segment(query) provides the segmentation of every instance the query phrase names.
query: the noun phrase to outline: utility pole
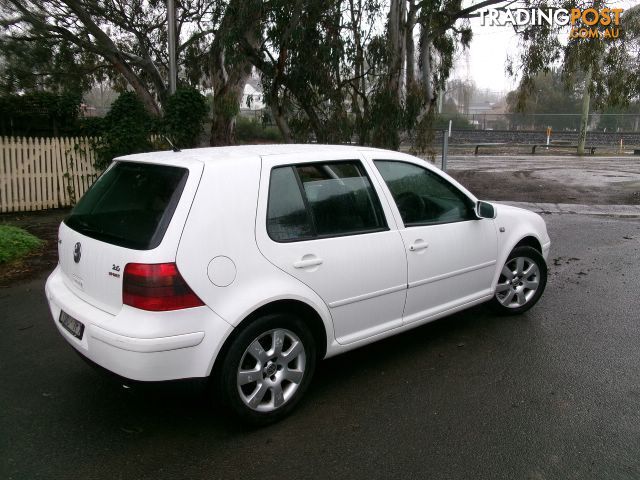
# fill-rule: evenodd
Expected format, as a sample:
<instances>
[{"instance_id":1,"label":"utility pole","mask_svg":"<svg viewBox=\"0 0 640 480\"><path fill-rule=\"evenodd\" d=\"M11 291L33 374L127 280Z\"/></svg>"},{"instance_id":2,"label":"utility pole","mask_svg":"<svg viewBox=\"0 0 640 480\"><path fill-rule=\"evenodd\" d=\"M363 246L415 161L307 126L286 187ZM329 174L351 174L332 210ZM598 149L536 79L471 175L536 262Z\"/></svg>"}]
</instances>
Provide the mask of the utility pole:
<instances>
[{"instance_id":1,"label":"utility pole","mask_svg":"<svg viewBox=\"0 0 640 480\"><path fill-rule=\"evenodd\" d=\"M577 151L578 155L584 155L585 151L586 136L587 132L590 100L590 91L592 76L592 67L590 64L585 76L585 84L583 93L582 112L580 122L580 127Z\"/></svg>"},{"instance_id":2,"label":"utility pole","mask_svg":"<svg viewBox=\"0 0 640 480\"><path fill-rule=\"evenodd\" d=\"M168 44L169 66L169 91L171 95L176 92L177 77L176 46L176 19L175 0L167 0L167 10L168 32Z\"/></svg>"}]
</instances>

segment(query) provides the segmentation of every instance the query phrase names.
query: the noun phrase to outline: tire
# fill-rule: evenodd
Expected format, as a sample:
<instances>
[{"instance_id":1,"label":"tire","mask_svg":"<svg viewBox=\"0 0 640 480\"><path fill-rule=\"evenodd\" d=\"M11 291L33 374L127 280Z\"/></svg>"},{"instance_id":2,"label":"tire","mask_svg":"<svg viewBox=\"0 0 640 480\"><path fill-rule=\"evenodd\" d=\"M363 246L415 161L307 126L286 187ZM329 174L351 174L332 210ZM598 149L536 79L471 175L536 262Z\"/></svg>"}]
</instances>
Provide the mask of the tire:
<instances>
[{"instance_id":1,"label":"tire","mask_svg":"<svg viewBox=\"0 0 640 480\"><path fill-rule=\"evenodd\" d=\"M270 314L251 321L232 341L224 356L220 371L218 384L225 404L246 423L258 426L266 425L278 421L291 413L302 397L310 384L316 366L316 347L314 339L308 327L297 317L287 314Z\"/></svg>"},{"instance_id":2,"label":"tire","mask_svg":"<svg viewBox=\"0 0 640 480\"><path fill-rule=\"evenodd\" d=\"M490 302L491 306L497 313L507 315L521 314L528 310L537 303L545 289L547 281L547 265L540 252L529 246L515 247L507 258L499 277L494 296Z\"/></svg>"}]
</instances>

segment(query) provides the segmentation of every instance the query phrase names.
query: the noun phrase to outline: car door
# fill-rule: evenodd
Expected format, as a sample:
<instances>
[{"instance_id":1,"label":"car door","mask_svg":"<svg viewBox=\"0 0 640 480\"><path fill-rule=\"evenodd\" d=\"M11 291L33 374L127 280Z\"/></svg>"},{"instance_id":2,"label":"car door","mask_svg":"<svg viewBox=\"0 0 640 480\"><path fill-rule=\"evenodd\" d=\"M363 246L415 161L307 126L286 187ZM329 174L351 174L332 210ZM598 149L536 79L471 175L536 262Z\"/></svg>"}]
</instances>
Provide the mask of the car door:
<instances>
[{"instance_id":1,"label":"car door","mask_svg":"<svg viewBox=\"0 0 640 480\"><path fill-rule=\"evenodd\" d=\"M478 219L474 212L475 201L441 174L421 164L420 160L372 158L379 174L387 188L386 193L392 197L403 226L400 231L407 254L408 272L408 288L403 323L412 323L491 295L491 288L497 257L497 237L494 221L490 219Z\"/></svg>"},{"instance_id":2,"label":"car door","mask_svg":"<svg viewBox=\"0 0 640 480\"><path fill-rule=\"evenodd\" d=\"M303 282L317 293L327 303L332 316L337 341L342 344L352 343L402 325L402 318L406 294L407 265L403 242L395 224L388 202L381 202L368 171L357 154L341 158L329 154L305 155L286 155L263 156L256 236L260 251L271 263Z\"/></svg>"}]
</instances>

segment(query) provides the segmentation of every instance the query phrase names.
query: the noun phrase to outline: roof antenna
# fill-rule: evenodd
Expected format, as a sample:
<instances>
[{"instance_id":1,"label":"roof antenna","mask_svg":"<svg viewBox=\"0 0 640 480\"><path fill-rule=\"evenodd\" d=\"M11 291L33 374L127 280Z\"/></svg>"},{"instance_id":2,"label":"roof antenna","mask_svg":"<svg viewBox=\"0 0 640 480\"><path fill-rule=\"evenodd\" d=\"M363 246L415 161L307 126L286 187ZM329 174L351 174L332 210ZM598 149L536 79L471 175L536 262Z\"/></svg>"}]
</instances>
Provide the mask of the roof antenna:
<instances>
[{"instance_id":1,"label":"roof antenna","mask_svg":"<svg viewBox=\"0 0 640 480\"><path fill-rule=\"evenodd\" d=\"M172 143L168 137L169 136L164 135L163 137L169 144L172 148L172 151L175 152L179 152L182 151L178 148Z\"/></svg>"}]
</instances>

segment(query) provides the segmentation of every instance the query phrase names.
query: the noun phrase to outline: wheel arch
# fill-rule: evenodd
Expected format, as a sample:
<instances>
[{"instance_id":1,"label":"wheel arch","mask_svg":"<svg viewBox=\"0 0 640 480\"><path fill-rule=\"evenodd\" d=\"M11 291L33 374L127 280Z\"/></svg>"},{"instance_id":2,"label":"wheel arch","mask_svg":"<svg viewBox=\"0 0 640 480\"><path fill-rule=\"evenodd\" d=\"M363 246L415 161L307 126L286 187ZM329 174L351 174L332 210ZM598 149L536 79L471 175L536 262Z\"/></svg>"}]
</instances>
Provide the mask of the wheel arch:
<instances>
[{"instance_id":1,"label":"wheel arch","mask_svg":"<svg viewBox=\"0 0 640 480\"><path fill-rule=\"evenodd\" d=\"M319 312L312 306L299 299L282 299L274 300L258 307L246 315L231 332L226 338L213 363L211 371L211 375L217 373L220 365L234 339L237 337L247 324L260 317L271 314L282 313L287 313L296 315L304 319L316 343L317 359L320 360L326 355L328 344L328 334L322 318Z\"/></svg>"},{"instance_id":2,"label":"wheel arch","mask_svg":"<svg viewBox=\"0 0 640 480\"><path fill-rule=\"evenodd\" d=\"M495 290L500 274L502 268L511 252L516 248L523 246L528 246L534 249L542 255L542 244L538 236L529 229L519 228L517 232L512 232L512 235L507 239L503 240L497 260L495 273L492 283L492 290Z\"/></svg>"},{"instance_id":3,"label":"wheel arch","mask_svg":"<svg viewBox=\"0 0 640 480\"><path fill-rule=\"evenodd\" d=\"M518 247L524 246L528 246L533 248L542 254L542 246L539 240L535 236L531 235L527 235L519 241L512 247L510 251Z\"/></svg>"}]
</instances>

